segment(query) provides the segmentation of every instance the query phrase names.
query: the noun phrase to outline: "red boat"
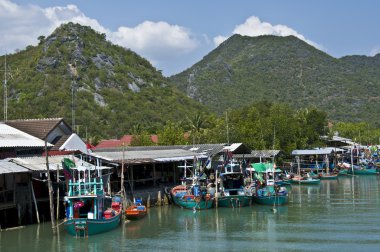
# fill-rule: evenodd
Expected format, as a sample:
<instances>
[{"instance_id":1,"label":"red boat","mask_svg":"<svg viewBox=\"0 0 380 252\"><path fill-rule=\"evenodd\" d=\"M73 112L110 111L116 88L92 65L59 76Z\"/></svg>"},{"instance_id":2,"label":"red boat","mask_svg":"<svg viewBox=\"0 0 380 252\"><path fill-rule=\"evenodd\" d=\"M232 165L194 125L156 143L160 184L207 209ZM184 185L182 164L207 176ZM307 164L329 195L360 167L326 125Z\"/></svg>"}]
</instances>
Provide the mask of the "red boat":
<instances>
[{"instance_id":1,"label":"red boat","mask_svg":"<svg viewBox=\"0 0 380 252\"><path fill-rule=\"evenodd\" d=\"M146 216L147 212L147 210L145 206L143 205L141 200L136 200L134 204L126 209L125 214L126 212L126 218L130 220L137 220L142 218Z\"/></svg>"}]
</instances>

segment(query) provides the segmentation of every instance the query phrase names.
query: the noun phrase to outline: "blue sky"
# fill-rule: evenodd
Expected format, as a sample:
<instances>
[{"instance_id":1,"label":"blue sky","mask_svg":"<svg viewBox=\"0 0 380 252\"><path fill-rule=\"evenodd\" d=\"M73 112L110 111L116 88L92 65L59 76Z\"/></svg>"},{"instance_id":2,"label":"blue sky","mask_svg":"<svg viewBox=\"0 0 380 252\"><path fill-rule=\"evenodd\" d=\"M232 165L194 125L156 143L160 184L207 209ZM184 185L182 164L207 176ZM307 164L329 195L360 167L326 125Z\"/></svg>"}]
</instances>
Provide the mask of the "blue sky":
<instances>
[{"instance_id":1,"label":"blue sky","mask_svg":"<svg viewBox=\"0 0 380 252\"><path fill-rule=\"evenodd\" d=\"M140 0L136 1L122 0L7 0L0 0L0 54L12 53L29 45L36 45L38 36L42 35L47 36L60 24L71 21L91 26L96 30L107 34L107 39L114 43L133 50L148 60L166 76L181 72L200 60L220 43L235 33L251 36L270 34L280 36L294 35L336 58L348 55L365 55L372 56L380 52L380 1L362 0L291 0L264 0L193 0L189 1L173 0Z\"/></svg>"}]
</instances>

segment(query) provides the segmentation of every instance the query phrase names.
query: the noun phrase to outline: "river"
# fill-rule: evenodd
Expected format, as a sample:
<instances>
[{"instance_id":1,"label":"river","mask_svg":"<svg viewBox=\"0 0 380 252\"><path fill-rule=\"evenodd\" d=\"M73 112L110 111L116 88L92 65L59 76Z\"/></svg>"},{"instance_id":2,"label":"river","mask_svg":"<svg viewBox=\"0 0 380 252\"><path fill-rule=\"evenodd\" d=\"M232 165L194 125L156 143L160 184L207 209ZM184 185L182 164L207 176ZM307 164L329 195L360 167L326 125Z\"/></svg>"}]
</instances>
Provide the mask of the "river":
<instances>
[{"instance_id":1,"label":"river","mask_svg":"<svg viewBox=\"0 0 380 252\"><path fill-rule=\"evenodd\" d=\"M42 251L139 251L269 251L378 251L380 247L380 176L341 176L338 180L322 181L320 185L307 186L303 185L293 185L290 192L290 201L288 205L279 207L254 205L250 207L232 209L226 208L213 209L195 212L169 205L149 209L148 216L141 220L122 224L116 229L106 233L92 236L88 238L75 238L65 233L63 229L58 235L52 235L50 222L37 225L31 225L21 229L0 232L0 251Z\"/></svg>"}]
</instances>

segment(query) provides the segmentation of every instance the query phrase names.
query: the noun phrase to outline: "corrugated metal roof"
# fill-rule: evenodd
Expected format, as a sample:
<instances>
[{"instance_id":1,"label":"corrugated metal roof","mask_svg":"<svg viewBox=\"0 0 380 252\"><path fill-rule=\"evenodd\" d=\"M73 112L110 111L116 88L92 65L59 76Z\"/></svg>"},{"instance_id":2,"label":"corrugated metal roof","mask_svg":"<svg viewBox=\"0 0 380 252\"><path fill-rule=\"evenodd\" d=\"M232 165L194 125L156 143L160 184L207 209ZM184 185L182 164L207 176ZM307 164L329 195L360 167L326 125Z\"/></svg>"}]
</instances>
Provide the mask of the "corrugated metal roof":
<instances>
[{"instance_id":1,"label":"corrugated metal roof","mask_svg":"<svg viewBox=\"0 0 380 252\"><path fill-rule=\"evenodd\" d=\"M24 147L44 147L46 143L42 140L38 138L28 134L22 131L12 127L3 123L0 123L0 148ZM47 142L47 146L49 147L53 146Z\"/></svg>"},{"instance_id":2,"label":"corrugated metal roof","mask_svg":"<svg viewBox=\"0 0 380 252\"><path fill-rule=\"evenodd\" d=\"M335 153L334 148L321 148L323 149L319 149L301 150L294 150L292 151L292 155L300 156L301 155L327 155L333 153L334 151Z\"/></svg>"},{"instance_id":3,"label":"corrugated metal roof","mask_svg":"<svg viewBox=\"0 0 380 252\"><path fill-rule=\"evenodd\" d=\"M6 160L0 160L0 174L15 173L29 172L29 170L25 168L14 163L10 162Z\"/></svg>"},{"instance_id":4,"label":"corrugated metal roof","mask_svg":"<svg viewBox=\"0 0 380 252\"><path fill-rule=\"evenodd\" d=\"M201 157L205 157L205 156L191 151L180 149L171 149L167 150L146 150L124 151L124 163L138 163L151 162L149 163L159 162L165 159L168 160L186 160L194 158L194 155ZM119 150L115 152L100 152L92 153L93 156L110 161L119 162L123 159L123 152Z\"/></svg>"},{"instance_id":5,"label":"corrugated metal roof","mask_svg":"<svg viewBox=\"0 0 380 252\"><path fill-rule=\"evenodd\" d=\"M253 150L250 154L246 154L242 155L243 154L234 155L235 158L243 158L244 155L244 158L261 158L259 157L266 158L271 158L276 156L282 151L278 150Z\"/></svg>"},{"instance_id":6,"label":"corrugated metal roof","mask_svg":"<svg viewBox=\"0 0 380 252\"><path fill-rule=\"evenodd\" d=\"M183 145L161 146L132 146L134 147L129 146L125 147L125 152L134 151L145 151L162 150L166 150L181 149L195 152L196 153L202 154L210 156L213 156L219 153L224 152L223 148L225 147L225 144L199 144L197 145ZM118 147L116 148L97 148L92 151L96 153L109 152L118 152L122 151L122 147Z\"/></svg>"},{"instance_id":7,"label":"corrugated metal roof","mask_svg":"<svg viewBox=\"0 0 380 252\"><path fill-rule=\"evenodd\" d=\"M61 146L59 149L60 150L78 150L82 152L83 153L87 153L87 149L86 144L77 134L73 133Z\"/></svg>"},{"instance_id":8,"label":"corrugated metal roof","mask_svg":"<svg viewBox=\"0 0 380 252\"><path fill-rule=\"evenodd\" d=\"M30 157L28 158L14 158L10 159L10 161L21 166L33 171L47 171L46 164L46 157ZM61 156L50 156L48 157L49 165L49 170L57 170L57 166L61 171L62 167L62 163L63 158L68 158L73 159L73 155L65 155ZM77 163L81 160L80 159L76 157L74 157L74 162Z\"/></svg>"},{"instance_id":9,"label":"corrugated metal roof","mask_svg":"<svg viewBox=\"0 0 380 252\"><path fill-rule=\"evenodd\" d=\"M242 143L234 143L228 146L225 146L224 149L229 151L233 153L234 154L249 154L251 153L251 149Z\"/></svg>"}]
</instances>

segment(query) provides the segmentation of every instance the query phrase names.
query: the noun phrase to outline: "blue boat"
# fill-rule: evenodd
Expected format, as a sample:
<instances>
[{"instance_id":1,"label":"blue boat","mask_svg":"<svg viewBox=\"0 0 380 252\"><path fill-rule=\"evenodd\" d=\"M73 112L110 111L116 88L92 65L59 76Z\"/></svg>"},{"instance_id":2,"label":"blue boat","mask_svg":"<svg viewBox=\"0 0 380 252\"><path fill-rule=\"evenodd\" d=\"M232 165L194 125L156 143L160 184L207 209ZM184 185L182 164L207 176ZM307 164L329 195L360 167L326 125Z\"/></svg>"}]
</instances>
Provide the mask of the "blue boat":
<instances>
[{"instance_id":1,"label":"blue boat","mask_svg":"<svg viewBox=\"0 0 380 252\"><path fill-rule=\"evenodd\" d=\"M98 170L87 168L82 166L76 167L74 163L69 159L65 158L62 162L64 169L69 169L71 173L75 173L79 177L74 180L69 180L69 187L68 196L65 197L66 211L66 217L64 223L64 227L69 234L75 236L85 236L92 235L108 231L114 229L120 224L121 216L121 201L120 197L111 197L106 195L104 191L102 178L97 176L92 179L85 179L98 174Z\"/></svg>"}]
</instances>

